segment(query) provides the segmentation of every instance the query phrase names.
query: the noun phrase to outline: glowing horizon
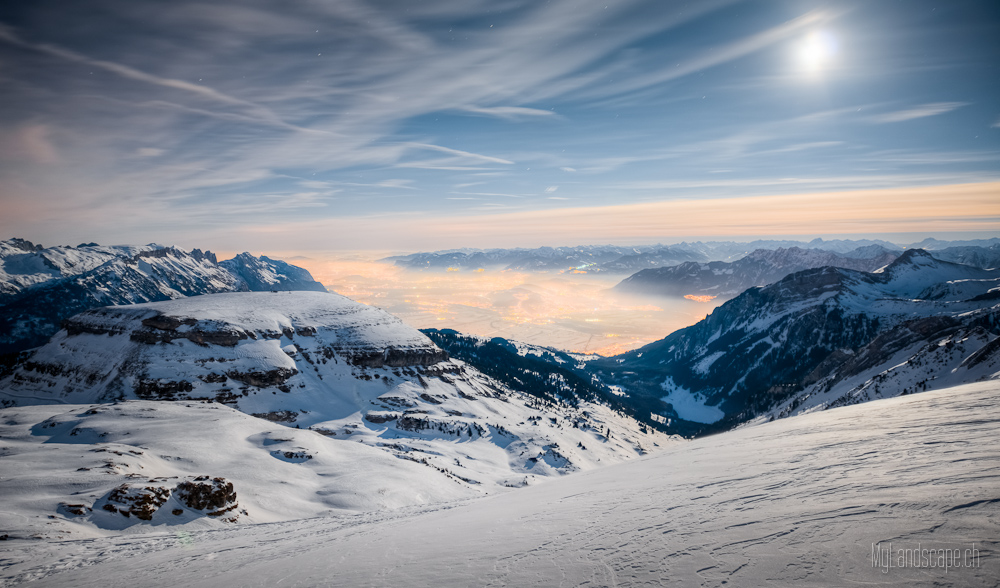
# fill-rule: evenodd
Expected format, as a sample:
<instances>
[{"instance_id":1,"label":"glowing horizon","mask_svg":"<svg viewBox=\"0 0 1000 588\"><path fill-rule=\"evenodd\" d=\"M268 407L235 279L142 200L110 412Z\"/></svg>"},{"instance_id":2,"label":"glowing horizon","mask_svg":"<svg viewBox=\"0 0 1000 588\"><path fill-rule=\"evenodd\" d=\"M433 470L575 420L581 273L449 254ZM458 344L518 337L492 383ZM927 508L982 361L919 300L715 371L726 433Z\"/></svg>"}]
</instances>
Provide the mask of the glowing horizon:
<instances>
[{"instance_id":1,"label":"glowing horizon","mask_svg":"<svg viewBox=\"0 0 1000 588\"><path fill-rule=\"evenodd\" d=\"M234 241L255 243L254 250L300 251L428 251L457 248L526 247L608 243L632 245L716 236L721 240L767 236L775 238L806 235L855 235L862 238L881 234L1000 233L1000 181L967 184L760 196L673 200L635 204L563 208L476 215L419 215L411 212L402 217L383 215L246 227L228 236ZM286 247L292 235L299 247Z\"/></svg>"}]
</instances>

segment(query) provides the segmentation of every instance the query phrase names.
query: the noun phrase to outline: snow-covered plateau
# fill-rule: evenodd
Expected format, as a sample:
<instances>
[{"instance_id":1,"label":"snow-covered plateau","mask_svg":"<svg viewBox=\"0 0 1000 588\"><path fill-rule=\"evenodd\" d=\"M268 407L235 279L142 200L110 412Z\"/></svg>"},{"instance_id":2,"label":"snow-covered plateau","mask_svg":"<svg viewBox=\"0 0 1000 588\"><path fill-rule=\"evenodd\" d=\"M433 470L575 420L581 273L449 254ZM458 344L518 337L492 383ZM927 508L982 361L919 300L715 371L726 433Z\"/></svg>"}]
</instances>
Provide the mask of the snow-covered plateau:
<instances>
[{"instance_id":1,"label":"snow-covered plateau","mask_svg":"<svg viewBox=\"0 0 1000 588\"><path fill-rule=\"evenodd\" d=\"M538 485L478 499L356 514L343 513L275 523L207 529L188 525L156 525L153 533L72 540L69 536L12 539L0 544L4 585L102 587L127 586L803 586L996 586L1000 578L1000 449L996 442L1000 385L984 382L819 412L677 444L638 460L557 478ZM5 453L63 455L70 416L84 407L46 406L3 410ZM161 402L104 406L103 421L111 424L113 410L174 410ZM246 447L264 443L245 425L231 436ZM202 406L202 413L217 412L221 420L238 417L225 407ZM57 475L40 458L35 469L38 480ZM62 526L72 516L60 511L47 522ZM13 504L4 491L2 509L9 521ZM134 458L136 463L168 459L146 453ZM334 471L338 458L332 456L322 466ZM46 433L44 417L59 423ZM77 446L76 457L87 454L86 446ZM19 439L8 437L15 430L25 431Z\"/></svg>"},{"instance_id":2,"label":"snow-covered plateau","mask_svg":"<svg viewBox=\"0 0 1000 588\"><path fill-rule=\"evenodd\" d=\"M303 518L331 512L377 511L509 491L543 479L635 458L678 441L602 404L578 398L560 401L510 389L446 354L423 334L385 312L328 292L241 292L188 297L168 301L88 310L64 322L66 327L0 382L0 448L0 527L11 539L87 537L119 532L145 532L163 527L202 528Z\"/></svg>"}]
</instances>

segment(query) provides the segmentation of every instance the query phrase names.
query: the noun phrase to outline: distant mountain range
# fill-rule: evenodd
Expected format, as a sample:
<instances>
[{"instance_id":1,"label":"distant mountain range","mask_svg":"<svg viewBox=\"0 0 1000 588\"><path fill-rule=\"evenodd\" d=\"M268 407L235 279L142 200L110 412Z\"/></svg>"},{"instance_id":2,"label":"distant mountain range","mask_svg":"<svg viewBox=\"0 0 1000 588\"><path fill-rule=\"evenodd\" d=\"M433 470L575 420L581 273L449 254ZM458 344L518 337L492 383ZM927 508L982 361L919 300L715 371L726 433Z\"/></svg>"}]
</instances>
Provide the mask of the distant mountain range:
<instances>
[{"instance_id":1,"label":"distant mountain range","mask_svg":"<svg viewBox=\"0 0 1000 588\"><path fill-rule=\"evenodd\" d=\"M671 297L694 296L709 296L727 299L734 297L750 287L763 286L777 281L789 274L808 269L829 266L870 272L889 264L898 257L898 253L890 251L878 245L870 245L840 254L824 250L799 248L759 249L733 262L714 261L705 263L687 262L674 266L641 270L616 285L615 289L620 292Z\"/></svg>"},{"instance_id":2,"label":"distant mountain range","mask_svg":"<svg viewBox=\"0 0 1000 588\"><path fill-rule=\"evenodd\" d=\"M600 271L605 264L623 263L623 259L640 257L644 260L658 259L661 263L674 264L686 261L703 259L703 255L695 251L664 246L624 247L606 245L602 246L591 246L526 249L499 249L481 250L469 249L422 253L386 258L380 261L393 263L398 266L416 270L476 270L480 269L535 272L562 271Z\"/></svg>"},{"instance_id":3,"label":"distant mountain range","mask_svg":"<svg viewBox=\"0 0 1000 588\"><path fill-rule=\"evenodd\" d=\"M157 301L203 294L238 291L295 290L325 291L325 287L314 280L308 271L285 262L243 253L230 260L218 262L214 253L197 249L188 252L172 247L152 244L144 246L102 246L92 243L70 246L43 247L21 239L0 240L0 353L12 353L42 344L58 331L62 320L88 309L104 306Z\"/></svg>"},{"instance_id":4,"label":"distant mountain range","mask_svg":"<svg viewBox=\"0 0 1000 588\"><path fill-rule=\"evenodd\" d=\"M755 251L794 248L825 251L845 256L857 256L860 249L901 253L905 248L883 240L825 240L817 238L808 242L787 240L758 240L750 242L717 241L629 247L606 245L526 249L465 249L425 252L389 257L381 260L407 269L442 271L449 269L462 271L493 270L536 272L573 272L630 274L643 269L673 266L686 262L735 261ZM988 267L1000 267L1000 238L986 240L964 241L945 241L926 239L919 244L908 246L933 250L940 259Z\"/></svg>"}]
</instances>

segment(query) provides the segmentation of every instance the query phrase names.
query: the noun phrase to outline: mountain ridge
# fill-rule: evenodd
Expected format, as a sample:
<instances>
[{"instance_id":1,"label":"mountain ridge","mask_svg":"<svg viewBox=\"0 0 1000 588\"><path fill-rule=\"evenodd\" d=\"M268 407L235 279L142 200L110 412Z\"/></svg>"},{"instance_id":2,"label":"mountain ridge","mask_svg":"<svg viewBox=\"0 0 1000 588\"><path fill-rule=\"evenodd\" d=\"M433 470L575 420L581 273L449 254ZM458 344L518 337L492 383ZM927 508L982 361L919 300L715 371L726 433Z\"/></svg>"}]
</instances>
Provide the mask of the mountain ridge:
<instances>
[{"instance_id":1,"label":"mountain ridge","mask_svg":"<svg viewBox=\"0 0 1000 588\"><path fill-rule=\"evenodd\" d=\"M63 320L82 311L107 305L157 301L187 296L224 292L281 289L325 291L325 287L314 281L308 271L285 262L243 253L230 260L219 262L213 252L197 249L187 252L173 247L153 244L142 246L104 246L84 243L77 247L61 246L46 248L22 239L0 241L0 353L14 353L42 344L58 331Z\"/></svg>"},{"instance_id":2,"label":"mountain ridge","mask_svg":"<svg viewBox=\"0 0 1000 588\"><path fill-rule=\"evenodd\" d=\"M641 270L618 283L613 289L620 292L671 297L692 296L711 296L726 299L731 298L751 287L762 286L773 283L790 274L807 269L828 266L871 272L884 266L896 259L898 255L875 244L843 254L814 249L804 249L797 247L770 249L758 249L733 262L715 261L705 263L687 262L674 266Z\"/></svg>"}]
</instances>

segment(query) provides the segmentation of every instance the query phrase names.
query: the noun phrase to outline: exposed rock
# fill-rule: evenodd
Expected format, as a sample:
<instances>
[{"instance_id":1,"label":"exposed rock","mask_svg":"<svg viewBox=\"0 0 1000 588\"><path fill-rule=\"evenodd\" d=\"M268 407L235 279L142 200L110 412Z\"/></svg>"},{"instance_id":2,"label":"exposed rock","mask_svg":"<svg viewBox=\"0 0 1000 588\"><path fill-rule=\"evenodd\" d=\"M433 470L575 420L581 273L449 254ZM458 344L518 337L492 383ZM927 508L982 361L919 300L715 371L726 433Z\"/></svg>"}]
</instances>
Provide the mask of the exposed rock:
<instances>
[{"instance_id":1,"label":"exposed rock","mask_svg":"<svg viewBox=\"0 0 1000 588\"><path fill-rule=\"evenodd\" d=\"M279 459L294 463L303 463L312 459L313 459L313 455L304 450L293 451L285 450L276 450L271 452L271 455Z\"/></svg>"},{"instance_id":2,"label":"exposed rock","mask_svg":"<svg viewBox=\"0 0 1000 588\"><path fill-rule=\"evenodd\" d=\"M187 393L193 391L193 385L187 381L176 381L141 379L137 384L134 390L137 397L141 399L150 400L175 400Z\"/></svg>"},{"instance_id":3,"label":"exposed rock","mask_svg":"<svg viewBox=\"0 0 1000 588\"><path fill-rule=\"evenodd\" d=\"M278 411L262 413L253 413L252 416L273 422L280 423L293 423L297 418L299 414L293 411L285 410L283 411Z\"/></svg>"},{"instance_id":4,"label":"exposed rock","mask_svg":"<svg viewBox=\"0 0 1000 588\"><path fill-rule=\"evenodd\" d=\"M217 517L238 508L237 496L233 484L222 477L217 477L210 480L206 477L196 478L192 481L185 481L178 484L175 491L179 500L191 509L205 511L208 516Z\"/></svg>"},{"instance_id":5,"label":"exposed rock","mask_svg":"<svg viewBox=\"0 0 1000 588\"><path fill-rule=\"evenodd\" d=\"M214 345L233 347L237 345L239 341L255 337L242 330L220 325L214 329L209 328L209 324L200 323L196 319L187 317L177 317L160 314L142 320L143 329L133 331L130 335L130 339L137 342L149 344L168 343L178 339L186 339L203 346ZM178 330L182 327L189 327L182 330Z\"/></svg>"},{"instance_id":6,"label":"exposed rock","mask_svg":"<svg viewBox=\"0 0 1000 588\"><path fill-rule=\"evenodd\" d=\"M407 349L388 348L381 352L365 352L352 349L336 349L337 353L346 356L353 365L372 368L393 367L430 366L448 360L449 356L445 351L435 348Z\"/></svg>"},{"instance_id":7,"label":"exposed rock","mask_svg":"<svg viewBox=\"0 0 1000 588\"><path fill-rule=\"evenodd\" d=\"M273 370L263 371L240 372L235 370L229 371L226 375L230 378L248 385L259 387L263 387L278 386L283 384L291 377L298 373L296 369L278 368Z\"/></svg>"},{"instance_id":8,"label":"exposed rock","mask_svg":"<svg viewBox=\"0 0 1000 588\"><path fill-rule=\"evenodd\" d=\"M202 381L208 383L224 383L229 379L224 375L213 372L206 375L198 376Z\"/></svg>"},{"instance_id":9,"label":"exposed rock","mask_svg":"<svg viewBox=\"0 0 1000 588\"><path fill-rule=\"evenodd\" d=\"M171 493L169 489L159 486L147 486L125 483L111 491L103 508L111 512L117 512L127 517L134 515L141 520L151 521L154 513L170 498Z\"/></svg>"}]
</instances>

